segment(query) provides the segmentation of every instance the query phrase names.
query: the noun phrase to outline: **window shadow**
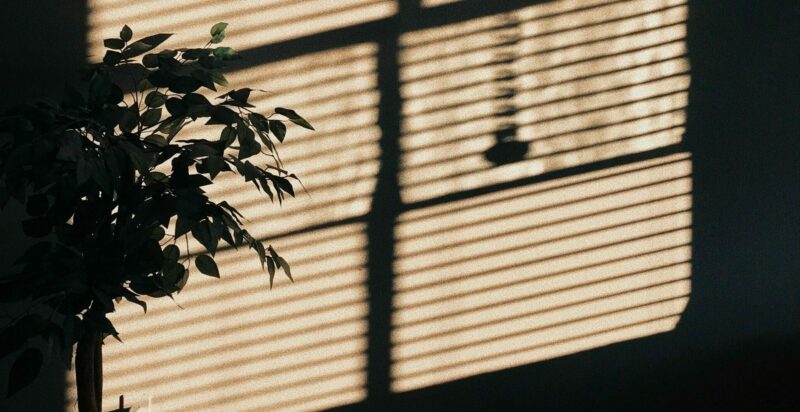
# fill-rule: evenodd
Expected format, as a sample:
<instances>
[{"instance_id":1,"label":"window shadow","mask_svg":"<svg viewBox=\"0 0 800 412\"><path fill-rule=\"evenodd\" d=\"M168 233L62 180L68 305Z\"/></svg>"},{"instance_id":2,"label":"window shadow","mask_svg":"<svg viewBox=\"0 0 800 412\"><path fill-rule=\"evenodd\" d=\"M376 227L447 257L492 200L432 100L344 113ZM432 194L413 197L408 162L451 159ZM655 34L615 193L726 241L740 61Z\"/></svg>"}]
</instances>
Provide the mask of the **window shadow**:
<instances>
[{"instance_id":1,"label":"window shadow","mask_svg":"<svg viewBox=\"0 0 800 412\"><path fill-rule=\"evenodd\" d=\"M320 84L287 86L281 92L292 97L305 87L326 87L335 91L312 102L326 123L356 113L359 120L320 131L316 145L303 138L286 146L290 154L313 151L303 165L313 177L354 169L315 186L317 203L269 214L255 201L244 199L258 225L282 214L289 216L286 232L256 231L299 252L296 268L309 270L303 285L278 297L251 294L244 280L254 271L226 255L234 284L218 297L228 305L220 311L211 298L196 301L197 310L177 321L155 311L156 320L183 330L206 318L228 323L218 331L234 335L270 319L276 330L171 359L188 365L197 354L229 354L214 366L194 365L169 377L190 380L258 364L263 368L191 387L222 403L243 404L257 397L274 409L355 402L340 410L659 410L795 406L800 322L800 186L796 181L800 157L800 91L798 50L800 6L793 3L766 6L738 0L719 6L703 0L674 1L646 10L581 22L578 17L648 2L613 0L587 2L569 10L547 9L555 3L547 0L457 1L425 9L416 0L398 0L393 14L309 32L303 37L250 47L234 74L292 60L322 72L338 64L325 52L348 49L351 72L321 74ZM4 101L53 92L85 62L88 8L84 2L27 1L4 7L7 25L23 41L9 43L17 65L4 65ZM124 348L108 360L137 361L154 369L170 364ZM353 152L344 160L320 161L340 155L327 142L350 138ZM307 357L294 365L270 364L288 349ZM51 399L35 393L21 402L66 403L60 386ZM271 389L256 385L265 378L291 375L291 379ZM271 315L276 307L308 304L287 314ZM154 372L139 382L148 388L164 378ZM272 392L294 387L310 388L282 398ZM214 295L208 283L194 289L201 296ZM112 367L108 378L123 381L126 374ZM161 397L167 401L190 395L169 393ZM341 101L355 102L351 108L333 108ZM354 14L360 9L342 7L333 11ZM453 48L436 51L436 42L446 42ZM54 68L63 68L64 78L50 76ZM308 14L311 19L325 19L325 12ZM334 87L362 76L341 91ZM145 338L133 327L133 341ZM688 20L678 14L688 6ZM3 239L20 246L13 235ZM190 405L205 405L200 396Z\"/></svg>"}]
</instances>

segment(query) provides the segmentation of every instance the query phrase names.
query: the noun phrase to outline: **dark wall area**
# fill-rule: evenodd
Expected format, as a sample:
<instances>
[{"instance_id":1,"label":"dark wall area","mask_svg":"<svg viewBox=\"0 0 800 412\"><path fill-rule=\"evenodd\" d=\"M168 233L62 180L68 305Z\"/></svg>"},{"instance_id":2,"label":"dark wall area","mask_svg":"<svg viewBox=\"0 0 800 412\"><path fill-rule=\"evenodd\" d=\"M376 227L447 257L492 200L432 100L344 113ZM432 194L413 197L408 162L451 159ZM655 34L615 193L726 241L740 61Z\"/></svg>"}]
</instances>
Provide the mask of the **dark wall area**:
<instances>
[{"instance_id":1,"label":"dark wall area","mask_svg":"<svg viewBox=\"0 0 800 412\"><path fill-rule=\"evenodd\" d=\"M41 97L58 97L63 91L65 82L77 80L79 70L85 65L86 55L87 7L83 0L28 0L3 2L0 8L0 25L3 29L2 62L0 66L0 77L3 81L0 90L0 109L19 102ZM63 368L54 361L45 365L45 369L35 383L10 399L5 399L6 378L11 359L6 358L0 362L0 410L48 411L62 409L64 401L64 379ZM18 223L24 212L12 202L0 215L0 225L2 232L0 239L0 269L4 274L28 244ZM0 308L3 314L12 313L6 308Z\"/></svg>"},{"instance_id":2,"label":"dark wall area","mask_svg":"<svg viewBox=\"0 0 800 412\"><path fill-rule=\"evenodd\" d=\"M0 92L3 106L15 100L44 96L60 95L66 79L75 79L78 71L86 62L86 49L85 45L87 8L84 1L32 0L17 2L3 2L0 15L0 23L4 29L2 77L4 86Z\"/></svg>"},{"instance_id":3,"label":"dark wall area","mask_svg":"<svg viewBox=\"0 0 800 412\"><path fill-rule=\"evenodd\" d=\"M87 8L84 1L32 0L21 2L4 2L0 10L0 27L4 27L5 39L2 47L3 63L0 67L0 78L4 80L0 92L0 108L42 97L58 98L63 92L65 84L78 79L80 69L84 67L86 59ZM0 239L0 246L4 252L0 258L0 268L6 268L23 249L24 242L19 242L22 235L19 225L9 224L6 216L20 213L12 206L1 214L4 234Z\"/></svg>"}]
</instances>

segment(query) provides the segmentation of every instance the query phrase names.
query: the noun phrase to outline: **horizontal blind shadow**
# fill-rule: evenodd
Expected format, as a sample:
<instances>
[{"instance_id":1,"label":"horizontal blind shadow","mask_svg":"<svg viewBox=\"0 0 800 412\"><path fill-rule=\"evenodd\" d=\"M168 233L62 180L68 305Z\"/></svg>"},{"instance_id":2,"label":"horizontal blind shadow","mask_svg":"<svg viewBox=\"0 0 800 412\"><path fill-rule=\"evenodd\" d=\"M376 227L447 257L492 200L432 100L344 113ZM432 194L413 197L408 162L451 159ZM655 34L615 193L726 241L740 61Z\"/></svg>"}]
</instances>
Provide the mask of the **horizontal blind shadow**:
<instances>
[{"instance_id":1,"label":"horizontal blind shadow","mask_svg":"<svg viewBox=\"0 0 800 412\"><path fill-rule=\"evenodd\" d=\"M690 292L691 244L691 162L686 154L678 154L662 159L615 168L503 191L416 211L401 216L396 233L398 237L392 341L393 391L403 391L560 356L673 329L688 301Z\"/></svg>"},{"instance_id":2,"label":"horizontal blind shadow","mask_svg":"<svg viewBox=\"0 0 800 412\"><path fill-rule=\"evenodd\" d=\"M136 407L152 406L155 410L320 410L366 399L367 290L366 283L366 216L376 180L380 132L377 126L376 45L363 43L253 67L228 74L229 82L270 92L253 94L250 99L260 113L271 113L275 106L292 107L313 123L317 133L290 124L285 143L277 147L287 168L297 174L309 192L295 184L297 196L278 204L240 178L222 173L208 189L209 197L230 202L246 217L246 227L253 236L271 244L291 263L294 284L278 273L272 291L268 277L252 250L225 248L216 255L222 279L203 277L194 267L187 287L175 297L179 307L168 299L149 300L146 316L134 305L123 305L111 316L125 343L107 342L104 353L106 409L112 409L119 394ZM186 136L195 137L208 131L189 127ZM247 160L260 163L269 160L260 155ZM189 248L194 254L202 249L193 241Z\"/></svg>"},{"instance_id":3,"label":"horizontal blind shadow","mask_svg":"<svg viewBox=\"0 0 800 412\"><path fill-rule=\"evenodd\" d=\"M692 201L691 156L676 149L635 161L630 156L681 146L690 75L685 45L687 7L684 0L578 2L563 0L543 3L492 16L408 33L401 37L400 72L404 119L401 140L401 196L409 208L398 218L392 325L392 391L401 392L539 361L674 329L690 297ZM524 151L503 160L492 154L504 146L524 147ZM516 185L539 175L554 177ZM607 167L581 168L610 161Z\"/></svg>"},{"instance_id":4,"label":"horizontal blind shadow","mask_svg":"<svg viewBox=\"0 0 800 412\"><path fill-rule=\"evenodd\" d=\"M573 2L557 1L442 27L407 33L401 37L400 72L404 114L400 181L403 201L414 203L456 192L510 181L534 175L677 144L682 140L690 74L684 39L687 8L684 0L600 2L588 9ZM518 158L498 162L492 159L492 148L512 140L526 146ZM453 31L464 34L451 37Z\"/></svg>"}]
</instances>

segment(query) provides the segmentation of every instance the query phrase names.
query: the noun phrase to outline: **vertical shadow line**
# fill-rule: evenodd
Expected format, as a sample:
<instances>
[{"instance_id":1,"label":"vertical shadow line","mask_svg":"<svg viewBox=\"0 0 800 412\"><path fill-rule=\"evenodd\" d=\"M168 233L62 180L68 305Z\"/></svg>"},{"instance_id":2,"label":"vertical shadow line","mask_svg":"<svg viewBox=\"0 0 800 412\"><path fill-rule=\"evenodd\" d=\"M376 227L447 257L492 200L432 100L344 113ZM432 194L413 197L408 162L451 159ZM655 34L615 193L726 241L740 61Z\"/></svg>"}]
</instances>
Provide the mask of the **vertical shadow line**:
<instances>
[{"instance_id":1,"label":"vertical shadow line","mask_svg":"<svg viewBox=\"0 0 800 412\"><path fill-rule=\"evenodd\" d=\"M370 210L367 216L367 251L368 318L367 375L366 384L367 394L366 405L371 409L383 409L388 406L391 389L391 329L395 247L394 227L402 207L399 191L399 177L401 120L400 115L402 106L399 77L398 44L404 22L411 11L418 7L417 1L399 0L397 13L393 18L387 19L376 39L378 43L377 86L380 96L378 108L378 125L381 131L379 143L380 153L380 165Z\"/></svg>"}]
</instances>

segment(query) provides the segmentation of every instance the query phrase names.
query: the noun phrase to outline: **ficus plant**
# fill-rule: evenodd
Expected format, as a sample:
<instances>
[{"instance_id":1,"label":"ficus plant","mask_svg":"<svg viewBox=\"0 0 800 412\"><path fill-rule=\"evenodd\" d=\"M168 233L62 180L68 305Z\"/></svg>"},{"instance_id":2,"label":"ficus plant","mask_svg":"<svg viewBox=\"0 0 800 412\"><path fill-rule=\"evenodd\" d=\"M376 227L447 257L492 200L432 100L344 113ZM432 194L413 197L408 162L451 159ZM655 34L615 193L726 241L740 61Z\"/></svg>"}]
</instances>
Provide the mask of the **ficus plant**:
<instances>
[{"instance_id":1,"label":"ficus plant","mask_svg":"<svg viewBox=\"0 0 800 412\"><path fill-rule=\"evenodd\" d=\"M237 174L271 199L281 201L294 194L292 182L299 180L284 169L275 145L285 138L288 122L313 130L312 126L292 109L278 108L268 115L258 113L248 99L256 90L245 88L216 91L220 87L229 87L221 69L240 54L228 47L217 46L225 36L226 22L213 25L209 42L203 47L155 50L172 35L157 34L134 41L130 27L123 27L118 38L106 39L104 61L87 68L82 86L69 88L62 103L44 100L16 107L0 115L0 208L13 201L23 205L28 217L21 222L25 234L38 239L0 280L0 302L23 306L0 334L0 356L16 356L10 369L8 397L33 381L49 353L40 349L42 339L71 365L73 352L80 412L100 411L102 400L102 342L107 336L120 337L108 316L123 299L147 309L146 298L172 297L182 290L193 271L217 278L220 274L214 258L220 247L250 248L269 276L270 288L277 269L291 279L290 266L271 246L266 246L244 228L242 215L229 203L208 198L204 189L222 174ZM185 126L200 121L203 132L213 128L212 139L186 135ZM201 252L189 253L189 239L199 242ZM199 93L203 88L220 95L210 99Z\"/></svg>"}]
</instances>

